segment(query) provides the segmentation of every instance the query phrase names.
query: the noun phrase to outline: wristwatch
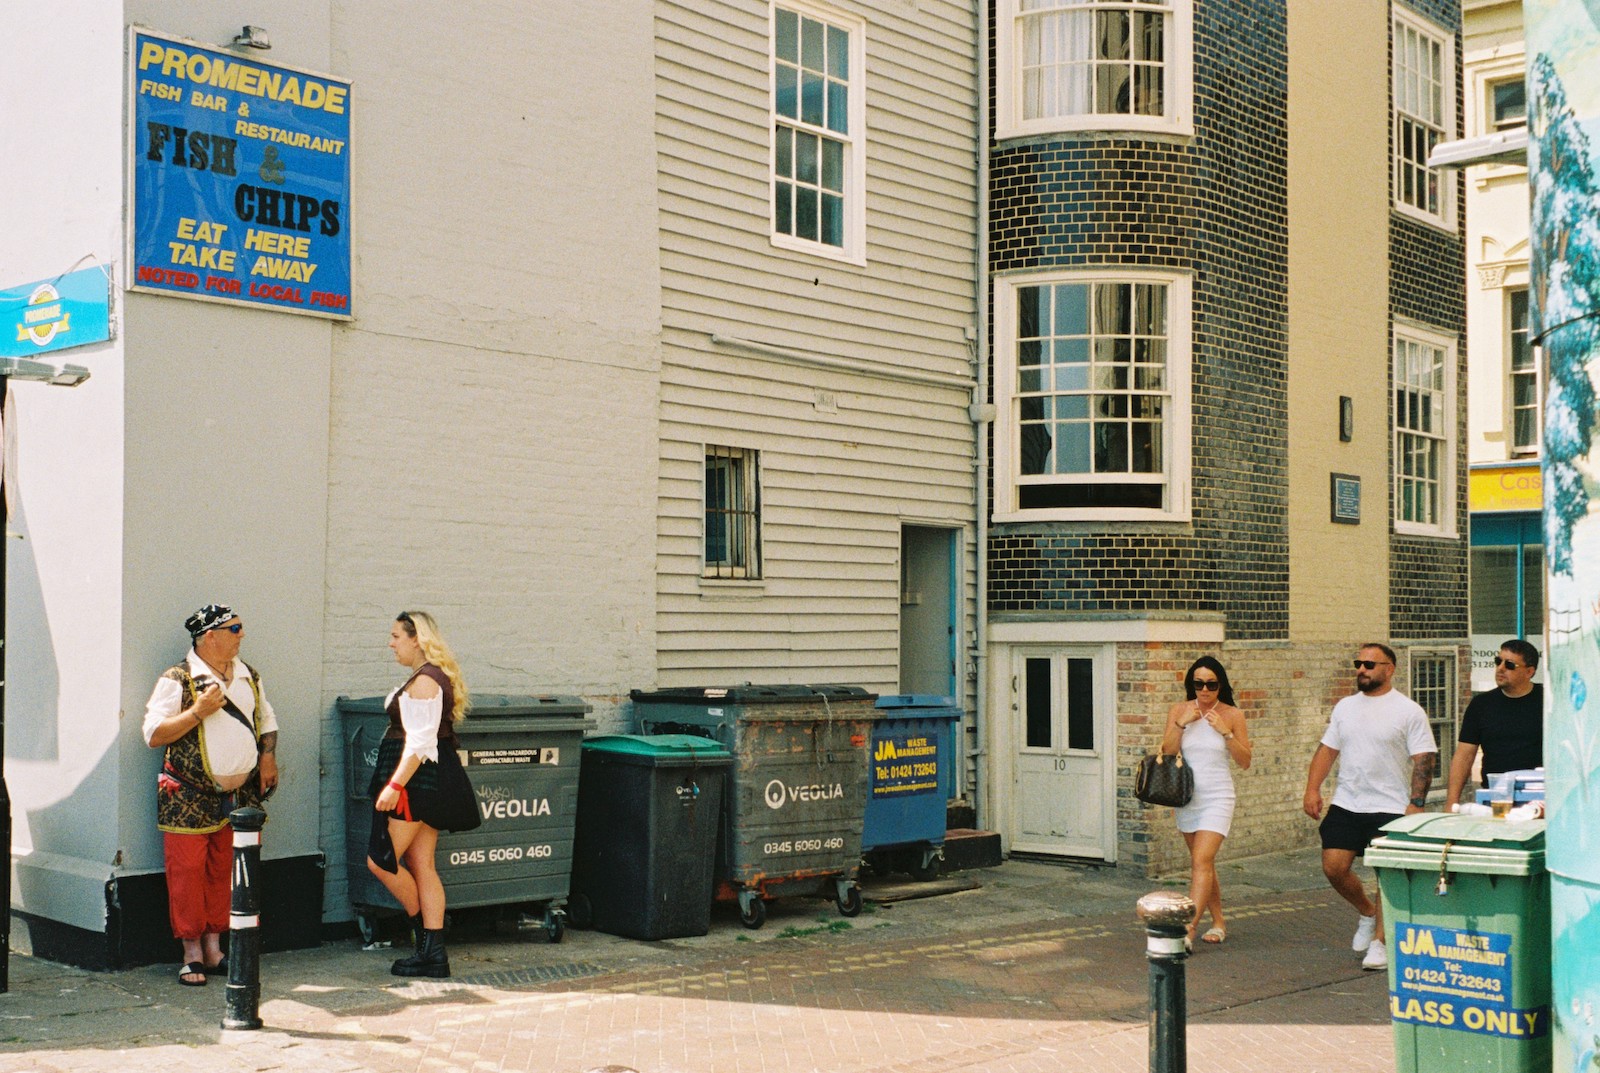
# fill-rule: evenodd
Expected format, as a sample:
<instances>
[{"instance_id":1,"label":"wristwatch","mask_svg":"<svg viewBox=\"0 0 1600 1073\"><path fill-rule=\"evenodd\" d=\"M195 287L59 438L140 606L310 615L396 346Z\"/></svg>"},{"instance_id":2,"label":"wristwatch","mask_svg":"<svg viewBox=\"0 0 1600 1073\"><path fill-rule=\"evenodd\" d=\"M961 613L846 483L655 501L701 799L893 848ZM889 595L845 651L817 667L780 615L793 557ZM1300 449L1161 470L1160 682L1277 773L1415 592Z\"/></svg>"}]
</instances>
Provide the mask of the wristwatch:
<instances>
[{"instance_id":1,"label":"wristwatch","mask_svg":"<svg viewBox=\"0 0 1600 1073\"><path fill-rule=\"evenodd\" d=\"M1426 806L1426 797L1413 797L1409 799L1411 806L1420 808Z\"/></svg>"}]
</instances>

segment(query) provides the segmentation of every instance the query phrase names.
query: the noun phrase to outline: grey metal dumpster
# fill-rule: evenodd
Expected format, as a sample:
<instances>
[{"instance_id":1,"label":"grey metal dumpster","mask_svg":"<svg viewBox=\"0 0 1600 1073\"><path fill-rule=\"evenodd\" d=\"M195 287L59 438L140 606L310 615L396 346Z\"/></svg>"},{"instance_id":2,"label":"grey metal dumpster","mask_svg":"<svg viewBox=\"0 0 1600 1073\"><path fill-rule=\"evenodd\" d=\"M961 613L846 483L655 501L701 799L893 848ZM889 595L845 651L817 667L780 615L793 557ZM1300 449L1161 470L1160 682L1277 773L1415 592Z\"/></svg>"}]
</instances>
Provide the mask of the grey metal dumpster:
<instances>
[{"instance_id":1,"label":"grey metal dumpster","mask_svg":"<svg viewBox=\"0 0 1600 1073\"><path fill-rule=\"evenodd\" d=\"M485 822L473 832L441 834L437 860L449 907L542 905L544 928L552 942L560 942L565 930L565 904L569 891L582 736L594 726L589 705L573 696L475 695L468 716L457 726L463 764L472 781ZM349 895L364 939L375 938L379 913L400 908L365 865L372 801L367 792L379 744L387 726L383 697L339 698L336 705L342 716L346 754L346 840Z\"/></svg>"},{"instance_id":2,"label":"grey metal dumpster","mask_svg":"<svg viewBox=\"0 0 1600 1073\"><path fill-rule=\"evenodd\" d=\"M852 686L748 686L696 687L631 693L641 728L645 734L696 734L719 741L733 756L717 858L717 899L738 901L743 924L758 929L766 920L765 898L831 892L843 916L856 916L862 907L858 878L868 778L868 748L876 695Z\"/></svg>"}]
</instances>

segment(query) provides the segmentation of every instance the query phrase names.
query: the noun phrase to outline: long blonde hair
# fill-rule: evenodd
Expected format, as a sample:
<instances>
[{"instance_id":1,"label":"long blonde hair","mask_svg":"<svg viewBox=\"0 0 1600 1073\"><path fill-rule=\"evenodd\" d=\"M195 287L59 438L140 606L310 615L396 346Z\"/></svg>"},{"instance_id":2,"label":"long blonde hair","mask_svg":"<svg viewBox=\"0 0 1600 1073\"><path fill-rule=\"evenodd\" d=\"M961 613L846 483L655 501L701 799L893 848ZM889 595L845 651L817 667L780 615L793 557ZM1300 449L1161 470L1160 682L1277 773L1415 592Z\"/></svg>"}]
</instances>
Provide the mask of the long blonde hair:
<instances>
[{"instance_id":1,"label":"long blonde hair","mask_svg":"<svg viewBox=\"0 0 1600 1073\"><path fill-rule=\"evenodd\" d=\"M418 642L426 659L443 670L452 685L453 697L452 722L458 722L465 717L470 704L470 697L458 664L450 648L443 638L436 621L429 613L421 611L401 611L396 620L407 634Z\"/></svg>"}]
</instances>

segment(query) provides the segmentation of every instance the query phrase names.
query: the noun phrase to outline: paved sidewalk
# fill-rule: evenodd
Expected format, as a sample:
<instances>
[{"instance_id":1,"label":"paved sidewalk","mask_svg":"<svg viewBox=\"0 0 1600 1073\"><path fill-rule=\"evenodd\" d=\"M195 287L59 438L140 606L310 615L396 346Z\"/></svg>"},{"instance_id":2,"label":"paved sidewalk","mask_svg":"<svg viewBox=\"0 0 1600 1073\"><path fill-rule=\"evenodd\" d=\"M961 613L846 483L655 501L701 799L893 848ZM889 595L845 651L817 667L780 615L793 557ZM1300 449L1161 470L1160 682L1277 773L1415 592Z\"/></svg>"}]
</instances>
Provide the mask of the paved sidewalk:
<instances>
[{"instance_id":1,"label":"paved sidewalk","mask_svg":"<svg viewBox=\"0 0 1600 1073\"><path fill-rule=\"evenodd\" d=\"M559 946L544 942L542 929L454 937L451 981L403 982L386 974L393 950L363 951L354 940L263 958L262 1032L222 1032L224 987L179 988L168 965L97 975L14 954L11 994L0 998L0 1071L96 1071L196 1067L236 1070L469 1071L700 1073L1055 1071L1139 1071L1147 1068L1147 969L1134 901L1161 885L1118 870L1015 861L970 875L980 885L934 897L894 901L909 885L870 884L867 911L845 922L828 902L789 899L773 903L765 928L748 932L729 908L718 907L707 937L645 944L592 932L570 932ZM1199 949L1187 965L1190 1070L1295 1070L1307 1073L1393 1073L1384 975L1363 973L1348 944L1355 917L1323 883L1313 850L1221 866L1230 911L1228 943Z\"/></svg>"}]
</instances>

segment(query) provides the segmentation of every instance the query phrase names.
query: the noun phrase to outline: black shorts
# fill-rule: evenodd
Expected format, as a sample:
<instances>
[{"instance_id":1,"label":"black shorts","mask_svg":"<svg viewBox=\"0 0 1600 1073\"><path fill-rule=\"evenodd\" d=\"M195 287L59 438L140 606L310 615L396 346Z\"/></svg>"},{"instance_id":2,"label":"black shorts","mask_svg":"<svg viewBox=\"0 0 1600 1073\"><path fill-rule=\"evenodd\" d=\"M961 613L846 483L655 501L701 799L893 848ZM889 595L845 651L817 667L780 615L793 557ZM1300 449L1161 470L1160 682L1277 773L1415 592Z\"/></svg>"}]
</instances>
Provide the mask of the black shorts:
<instances>
[{"instance_id":1,"label":"black shorts","mask_svg":"<svg viewBox=\"0 0 1600 1073\"><path fill-rule=\"evenodd\" d=\"M1356 813L1331 804L1319 828L1323 850L1330 849L1352 851L1358 856L1362 855L1370 842L1380 834L1382 826L1404 815L1384 813Z\"/></svg>"}]
</instances>

